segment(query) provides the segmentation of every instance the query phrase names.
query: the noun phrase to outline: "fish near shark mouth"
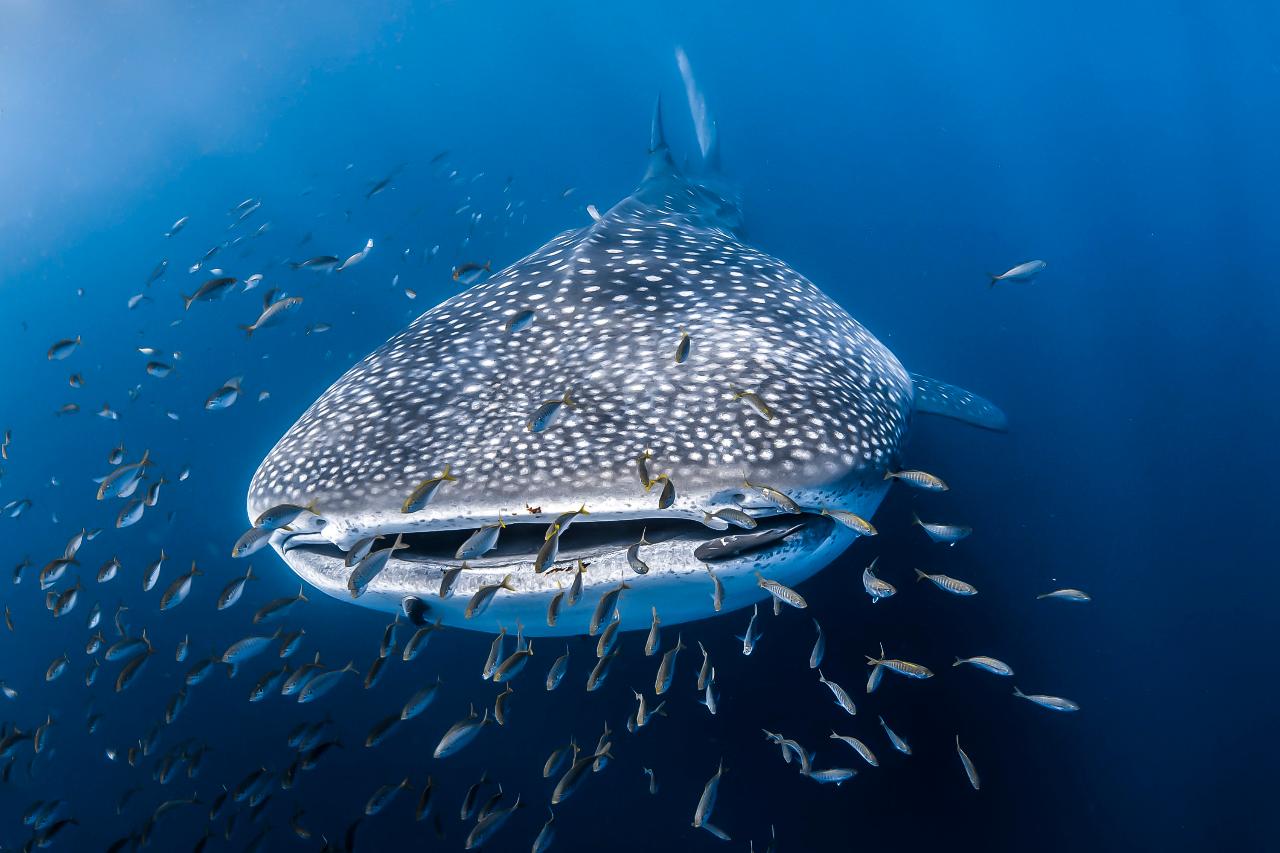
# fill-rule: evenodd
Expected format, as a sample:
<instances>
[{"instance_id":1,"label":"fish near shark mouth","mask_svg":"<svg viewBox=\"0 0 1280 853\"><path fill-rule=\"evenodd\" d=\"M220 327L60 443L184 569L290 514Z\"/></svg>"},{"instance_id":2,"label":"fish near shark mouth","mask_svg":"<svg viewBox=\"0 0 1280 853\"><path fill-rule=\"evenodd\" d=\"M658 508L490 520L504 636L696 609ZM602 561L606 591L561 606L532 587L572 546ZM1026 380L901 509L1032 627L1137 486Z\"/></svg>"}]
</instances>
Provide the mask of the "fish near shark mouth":
<instances>
[{"instance_id":1,"label":"fish near shark mouth","mask_svg":"<svg viewBox=\"0 0 1280 853\"><path fill-rule=\"evenodd\" d=\"M509 520L493 550L480 557L466 560L466 569L455 576L446 599L439 595L447 571L464 566L454 554L480 524L405 533L383 529L376 547L385 549L401 534L403 546L361 596L353 599L346 585L352 569L345 565L345 553L335 545L309 535L276 537L273 546L298 575L334 598L390 612L400 610L406 597L418 598L425 606L425 618L449 625L491 632L519 623L529 636L585 634L594 606L604 594L625 582L628 590L618 608L622 631L649 628L653 608L667 625L715 615L718 584L720 610L727 612L761 600L767 595L758 587L755 571L787 584L797 584L825 566L853 540L849 532L822 515L803 513L759 516L755 529L715 530L698 521L674 515L601 519L581 515L563 532L556 561L541 573L535 571L535 560L546 539L546 521ZM582 602L562 609L552 625L548 612L554 598L572 588L581 563ZM510 589L499 590L482 613L465 616L472 596L482 587L505 581ZM633 566L627 551L643 540L635 554L648 570L640 574Z\"/></svg>"}]
</instances>

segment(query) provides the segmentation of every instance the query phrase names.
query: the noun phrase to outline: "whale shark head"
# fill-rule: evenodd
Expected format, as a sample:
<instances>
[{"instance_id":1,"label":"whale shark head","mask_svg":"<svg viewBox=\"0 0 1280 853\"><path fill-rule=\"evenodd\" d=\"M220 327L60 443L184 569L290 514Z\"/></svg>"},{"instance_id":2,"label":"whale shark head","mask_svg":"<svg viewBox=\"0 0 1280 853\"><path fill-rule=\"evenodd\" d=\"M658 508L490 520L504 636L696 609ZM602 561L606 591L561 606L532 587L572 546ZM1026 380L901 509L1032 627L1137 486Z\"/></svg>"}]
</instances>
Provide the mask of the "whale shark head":
<instances>
[{"instance_id":1,"label":"whale shark head","mask_svg":"<svg viewBox=\"0 0 1280 853\"><path fill-rule=\"evenodd\" d=\"M249 518L281 503L311 504L324 521L273 534L272 545L299 576L333 596L350 601L344 553L366 537L404 535L404 544L355 602L391 611L415 595L444 623L485 630L520 622L528 635L584 633L599 597L627 582L617 606L624 630L649 626L651 606L668 625L748 605L765 597L756 573L793 586L831 562L857 535L821 510L845 510L870 519L887 488L885 473L896 465L913 410L913 380L890 351L817 287L783 262L739 240L739 206L718 179L688 177L675 167L657 113L646 175L636 191L586 227L564 233L526 257L431 309L348 371L309 408L261 463L247 492ZM444 599L438 594L463 542L476 530L503 520L495 548L468 561ZM553 518L586 508L560 536L557 559L534 570ZM553 599L572 584L581 559L584 603L561 609L553 627L545 615ZM466 605L476 590L509 578L482 615L465 618ZM729 528L711 515L728 507L756 518L756 529ZM451 473L424 502L407 499L447 469ZM627 550L644 539L634 552L650 569L637 574ZM647 489L636 458L643 457L650 481Z\"/></svg>"}]
</instances>

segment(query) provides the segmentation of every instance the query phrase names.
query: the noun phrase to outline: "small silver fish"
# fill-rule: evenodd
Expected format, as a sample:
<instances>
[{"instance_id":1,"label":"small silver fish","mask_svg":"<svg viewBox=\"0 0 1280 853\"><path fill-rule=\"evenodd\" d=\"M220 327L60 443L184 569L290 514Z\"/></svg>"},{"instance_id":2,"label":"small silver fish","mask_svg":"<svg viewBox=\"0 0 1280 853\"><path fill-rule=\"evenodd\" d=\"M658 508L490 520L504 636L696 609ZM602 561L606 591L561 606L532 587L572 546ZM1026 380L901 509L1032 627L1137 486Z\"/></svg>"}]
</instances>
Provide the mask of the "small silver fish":
<instances>
[{"instance_id":1,"label":"small silver fish","mask_svg":"<svg viewBox=\"0 0 1280 853\"><path fill-rule=\"evenodd\" d=\"M682 364L688 359L691 348L691 336L682 328L680 328L681 335L675 350L675 362L677 365Z\"/></svg>"},{"instance_id":2,"label":"small silver fish","mask_svg":"<svg viewBox=\"0 0 1280 853\"><path fill-rule=\"evenodd\" d=\"M752 391L735 390L730 393L734 401L744 401L764 420L771 422L777 419L778 415L764 400L760 395Z\"/></svg>"},{"instance_id":3,"label":"small silver fish","mask_svg":"<svg viewBox=\"0 0 1280 853\"><path fill-rule=\"evenodd\" d=\"M578 402L572 398L571 391L566 390L563 396L558 399L544 401L526 423L526 429L533 433L541 433L552 427L561 420L566 409L573 410L577 408Z\"/></svg>"},{"instance_id":4,"label":"small silver fish","mask_svg":"<svg viewBox=\"0 0 1280 853\"><path fill-rule=\"evenodd\" d=\"M927 579L940 589L959 596L972 596L978 593L977 589L967 582L953 578L944 574L928 574L918 569L915 569L917 580Z\"/></svg>"},{"instance_id":5,"label":"small silver fish","mask_svg":"<svg viewBox=\"0 0 1280 853\"><path fill-rule=\"evenodd\" d=\"M716 511L712 516L744 529L754 529L758 523L752 516L741 510L735 507L727 507Z\"/></svg>"},{"instance_id":6,"label":"small silver fish","mask_svg":"<svg viewBox=\"0 0 1280 853\"><path fill-rule=\"evenodd\" d=\"M506 706L510 696L514 692L509 682L508 682L505 690L496 697L494 709L494 720L501 726L505 726L506 718ZM522 652L518 651L514 654L522 654ZM496 678L495 676L495 680L502 680Z\"/></svg>"},{"instance_id":7,"label":"small silver fish","mask_svg":"<svg viewBox=\"0 0 1280 853\"><path fill-rule=\"evenodd\" d=\"M820 667L818 671L820 683L826 685L832 693L835 699L837 705L851 715L856 715L856 706L846 691L838 684L825 678Z\"/></svg>"},{"instance_id":8,"label":"small silver fish","mask_svg":"<svg viewBox=\"0 0 1280 853\"><path fill-rule=\"evenodd\" d=\"M874 572L878 556L873 561L864 571L862 577L864 589L871 598L873 604L880 600L893 596L896 592L896 588L891 584L877 577Z\"/></svg>"},{"instance_id":9,"label":"small silver fish","mask_svg":"<svg viewBox=\"0 0 1280 853\"><path fill-rule=\"evenodd\" d=\"M975 766L972 761L960 745L959 739L957 734L955 741L957 751L969 782L975 791L980 790L980 780Z\"/></svg>"},{"instance_id":10,"label":"small silver fish","mask_svg":"<svg viewBox=\"0 0 1280 853\"><path fill-rule=\"evenodd\" d=\"M1066 588L1064 589L1059 589L1049 593L1037 595L1037 599L1056 599L1074 602L1087 602L1091 601L1090 595L1080 589Z\"/></svg>"},{"instance_id":11,"label":"small silver fish","mask_svg":"<svg viewBox=\"0 0 1280 853\"><path fill-rule=\"evenodd\" d=\"M923 522L918 515L913 513L913 522L919 525L934 542L952 545L968 537L972 532L972 528L965 526Z\"/></svg>"},{"instance_id":12,"label":"small silver fish","mask_svg":"<svg viewBox=\"0 0 1280 853\"><path fill-rule=\"evenodd\" d=\"M799 609L807 608L807 603L801 595L792 589L782 584L764 577L760 572L756 570L757 585L768 593L777 601Z\"/></svg>"},{"instance_id":13,"label":"small silver fish","mask_svg":"<svg viewBox=\"0 0 1280 853\"><path fill-rule=\"evenodd\" d=\"M704 697L697 701L708 709L709 713L714 716L718 713L718 702L719 696L714 690L715 679L714 676L715 671L712 667L710 678L705 682L704 689Z\"/></svg>"},{"instance_id":14,"label":"small silver fish","mask_svg":"<svg viewBox=\"0 0 1280 853\"><path fill-rule=\"evenodd\" d=\"M560 610L565 596L565 591L561 588L552 598L548 605L546 620L549 627L554 627L558 619Z\"/></svg>"},{"instance_id":15,"label":"small silver fish","mask_svg":"<svg viewBox=\"0 0 1280 853\"><path fill-rule=\"evenodd\" d=\"M78 334L74 339L63 339L58 341L51 345L47 353L47 360L63 360L70 356L78 347L81 343L81 338Z\"/></svg>"},{"instance_id":16,"label":"small silver fish","mask_svg":"<svg viewBox=\"0 0 1280 853\"><path fill-rule=\"evenodd\" d=\"M837 509L833 510L823 506L821 514L832 518L844 526L855 531L862 536L876 536L878 531L869 521L854 513Z\"/></svg>"},{"instance_id":17,"label":"small silver fish","mask_svg":"<svg viewBox=\"0 0 1280 853\"><path fill-rule=\"evenodd\" d=\"M143 584L143 590L149 592L157 583L162 566L168 556L162 548L157 559L150 563L144 571Z\"/></svg>"},{"instance_id":18,"label":"small silver fish","mask_svg":"<svg viewBox=\"0 0 1280 853\"><path fill-rule=\"evenodd\" d=\"M702 655L702 662L697 679L697 691L704 691L708 682L712 677L713 668L710 663L709 654L701 642L699 640L698 645Z\"/></svg>"},{"instance_id":19,"label":"small silver fish","mask_svg":"<svg viewBox=\"0 0 1280 853\"><path fill-rule=\"evenodd\" d=\"M489 712L486 707L482 718L478 718L472 707L467 717L450 727L443 736L433 752L434 758L442 758L454 754L470 743L489 722Z\"/></svg>"},{"instance_id":20,"label":"small silver fish","mask_svg":"<svg viewBox=\"0 0 1280 853\"><path fill-rule=\"evenodd\" d=\"M583 577L587 568L587 564L582 560L578 558L574 577L566 601L567 606L574 606L581 597L583 590Z\"/></svg>"},{"instance_id":21,"label":"small silver fish","mask_svg":"<svg viewBox=\"0 0 1280 853\"><path fill-rule=\"evenodd\" d=\"M932 474L918 470L904 470L893 472L885 471L884 480L897 480L920 490L938 492L944 492L949 490L949 486L940 478Z\"/></svg>"},{"instance_id":22,"label":"small silver fish","mask_svg":"<svg viewBox=\"0 0 1280 853\"><path fill-rule=\"evenodd\" d=\"M477 559L495 548L501 531L506 526L500 513L497 522L493 524L483 526L470 535L466 541L455 551L455 559L462 560Z\"/></svg>"},{"instance_id":23,"label":"small silver fish","mask_svg":"<svg viewBox=\"0 0 1280 853\"><path fill-rule=\"evenodd\" d=\"M1011 676L1015 673L1009 665L997 659L986 656L975 656L967 658L956 657L953 666L959 666L963 664L969 664L997 675L1006 676Z\"/></svg>"},{"instance_id":24,"label":"small silver fish","mask_svg":"<svg viewBox=\"0 0 1280 853\"><path fill-rule=\"evenodd\" d=\"M755 625L758 615L758 605L753 605L753 612L745 633L737 638L743 642L743 655L750 656L754 650L756 643L762 638L762 634L754 634Z\"/></svg>"},{"instance_id":25,"label":"small silver fish","mask_svg":"<svg viewBox=\"0 0 1280 853\"><path fill-rule=\"evenodd\" d=\"M914 663L896 659L885 659L882 645L880 650L881 658L866 656L867 663L874 667L879 666L904 676L917 679L931 678L933 674L927 667Z\"/></svg>"},{"instance_id":26,"label":"small silver fish","mask_svg":"<svg viewBox=\"0 0 1280 853\"><path fill-rule=\"evenodd\" d=\"M1013 695L1027 700L1048 709L1060 712L1074 712L1080 710L1080 706L1071 700L1054 696L1038 694L1024 694L1015 686Z\"/></svg>"},{"instance_id":27,"label":"small silver fish","mask_svg":"<svg viewBox=\"0 0 1280 853\"><path fill-rule=\"evenodd\" d=\"M850 768L831 768L833 769L815 770L811 770L804 775L820 783L833 783L839 786L845 781L855 776L857 771Z\"/></svg>"},{"instance_id":28,"label":"small silver fish","mask_svg":"<svg viewBox=\"0 0 1280 853\"><path fill-rule=\"evenodd\" d=\"M589 636L595 636L607 615L614 609L623 591L631 589L630 585L625 580L603 594L592 616L589 627Z\"/></svg>"},{"instance_id":29,"label":"small silver fish","mask_svg":"<svg viewBox=\"0 0 1280 853\"><path fill-rule=\"evenodd\" d=\"M529 658L533 656L532 644L530 643L523 649L518 648L498 666L492 677L495 682L500 683L509 681L515 678L527 663Z\"/></svg>"},{"instance_id":30,"label":"small silver fish","mask_svg":"<svg viewBox=\"0 0 1280 853\"><path fill-rule=\"evenodd\" d=\"M238 280L233 277L222 276L205 281L191 296L180 294L182 300L184 304L184 310L189 310L193 303L198 301L207 302L219 301L229 293L231 288Z\"/></svg>"},{"instance_id":31,"label":"small silver fish","mask_svg":"<svg viewBox=\"0 0 1280 853\"><path fill-rule=\"evenodd\" d=\"M602 658L609 654L613 649L618 637L618 628L621 620L615 617L601 633L597 646L597 657Z\"/></svg>"},{"instance_id":32,"label":"small silver fish","mask_svg":"<svg viewBox=\"0 0 1280 853\"><path fill-rule=\"evenodd\" d=\"M548 671L546 678L546 689L549 691L555 690L561 682L567 670L570 655L567 643L564 654L557 658Z\"/></svg>"},{"instance_id":33,"label":"small silver fish","mask_svg":"<svg viewBox=\"0 0 1280 853\"><path fill-rule=\"evenodd\" d=\"M457 482L458 478L451 473L450 465L446 464L441 474L435 477L424 480L411 492L402 505L401 512L405 514L409 514L418 512L425 508L436 492L443 484Z\"/></svg>"},{"instance_id":34,"label":"small silver fish","mask_svg":"<svg viewBox=\"0 0 1280 853\"><path fill-rule=\"evenodd\" d=\"M534 565L535 574L541 574L553 566L558 556L560 535L557 527L553 524L549 529L548 534L535 556Z\"/></svg>"},{"instance_id":35,"label":"small silver fish","mask_svg":"<svg viewBox=\"0 0 1280 853\"><path fill-rule=\"evenodd\" d=\"M250 580L255 579L252 573L252 565L250 565L244 576L232 580L223 590L219 596L217 603L217 609L222 610L226 609L237 603L243 593L245 584Z\"/></svg>"},{"instance_id":36,"label":"small silver fish","mask_svg":"<svg viewBox=\"0 0 1280 853\"><path fill-rule=\"evenodd\" d=\"M593 692L603 686L613 662L620 654L620 650L616 650L606 656L599 659L589 676L586 687L587 692Z\"/></svg>"},{"instance_id":37,"label":"small silver fish","mask_svg":"<svg viewBox=\"0 0 1280 853\"><path fill-rule=\"evenodd\" d=\"M905 756L910 756L911 752L911 747L892 730L884 720L884 716L880 718L881 726L894 748Z\"/></svg>"},{"instance_id":38,"label":"small silver fish","mask_svg":"<svg viewBox=\"0 0 1280 853\"><path fill-rule=\"evenodd\" d=\"M505 325L505 330L508 334L520 332L531 325L535 320L537 316L535 311L528 309L522 309L512 314Z\"/></svg>"},{"instance_id":39,"label":"small silver fish","mask_svg":"<svg viewBox=\"0 0 1280 853\"><path fill-rule=\"evenodd\" d=\"M368 555L376 543L380 536L371 536L357 541L346 554L344 557L344 567L351 568L356 565Z\"/></svg>"},{"instance_id":40,"label":"small silver fish","mask_svg":"<svg viewBox=\"0 0 1280 853\"><path fill-rule=\"evenodd\" d=\"M421 714L434 700L442 682L438 677L436 682L425 687L416 692L405 703L400 715L400 720L409 720Z\"/></svg>"},{"instance_id":41,"label":"small silver fish","mask_svg":"<svg viewBox=\"0 0 1280 853\"><path fill-rule=\"evenodd\" d=\"M303 303L303 297L287 297L265 305L259 317L251 325L239 325L240 329L245 332L246 338L251 338L256 331L280 324Z\"/></svg>"},{"instance_id":42,"label":"small silver fish","mask_svg":"<svg viewBox=\"0 0 1280 853\"><path fill-rule=\"evenodd\" d=\"M300 583L299 591L296 595L276 598L261 607L255 614L252 621L256 625L269 623L280 619L300 603L310 601L305 595L305 585Z\"/></svg>"},{"instance_id":43,"label":"small silver fish","mask_svg":"<svg viewBox=\"0 0 1280 853\"><path fill-rule=\"evenodd\" d=\"M651 627L646 639L644 650L645 656L651 656L655 654L660 644L660 620L655 606L651 608L652 614Z\"/></svg>"},{"instance_id":44,"label":"small silver fish","mask_svg":"<svg viewBox=\"0 0 1280 853\"><path fill-rule=\"evenodd\" d=\"M680 651L686 648L682 641L682 635L678 634L677 645L663 654L655 679L655 693L662 696L670 686L674 677L677 658Z\"/></svg>"},{"instance_id":45,"label":"small silver fish","mask_svg":"<svg viewBox=\"0 0 1280 853\"><path fill-rule=\"evenodd\" d=\"M645 536L648 528L642 529L642 534L639 541L628 546L626 553L627 560L631 568L635 573L643 575L648 573L650 570L649 566L639 557L639 548L644 545L650 545L653 543L648 542Z\"/></svg>"},{"instance_id":46,"label":"small silver fish","mask_svg":"<svg viewBox=\"0 0 1280 853\"><path fill-rule=\"evenodd\" d=\"M314 500L303 506L292 504L282 504L271 507L260 514L254 522L254 527L272 531L279 529L290 529L304 514L318 517Z\"/></svg>"},{"instance_id":47,"label":"small silver fish","mask_svg":"<svg viewBox=\"0 0 1280 853\"><path fill-rule=\"evenodd\" d=\"M346 673L351 672L358 674L353 662L349 663L341 669L321 673L310 679L298 693L297 702L306 703L316 700L331 691L343 677Z\"/></svg>"},{"instance_id":48,"label":"small silver fish","mask_svg":"<svg viewBox=\"0 0 1280 853\"><path fill-rule=\"evenodd\" d=\"M723 583L719 577L707 565L707 570L713 582L713 591L712 595L713 603L713 608L715 612L720 612L723 606L725 591Z\"/></svg>"},{"instance_id":49,"label":"small silver fish","mask_svg":"<svg viewBox=\"0 0 1280 853\"><path fill-rule=\"evenodd\" d=\"M580 785L587 775L587 770L593 768L597 760L611 757L611 744L607 744L604 748L584 757L576 759L569 769L561 778L553 791L551 799L551 804L558 804L568 798Z\"/></svg>"},{"instance_id":50,"label":"small silver fish","mask_svg":"<svg viewBox=\"0 0 1280 853\"><path fill-rule=\"evenodd\" d=\"M462 566L447 568L442 575L438 596L443 599L449 597L452 587L463 571L469 567L465 561Z\"/></svg>"},{"instance_id":51,"label":"small silver fish","mask_svg":"<svg viewBox=\"0 0 1280 853\"><path fill-rule=\"evenodd\" d=\"M637 472L642 486L647 493L652 487L653 481L648 468L648 463L652 458L650 450L646 449L639 454L634 458L637 468Z\"/></svg>"},{"instance_id":52,"label":"small silver fish","mask_svg":"<svg viewBox=\"0 0 1280 853\"><path fill-rule=\"evenodd\" d=\"M464 612L464 618L470 619L481 613L487 608L495 594L502 588L514 592L515 588L511 585L512 575L508 574L500 582L481 586L473 595L469 601Z\"/></svg>"},{"instance_id":53,"label":"small silver fish","mask_svg":"<svg viewBox=\"0 0 1280 853\"><path fill-rule=\"evenodd\" d=\"M809 668L814 669L819 668L825 655L825 636L819 623L814 619L814 625L817 632L817 636L809 660Z\"/></svg>"},{"instance_id":54,"label":"small silver fish","mask_svg":"<svg viewBox=\"0 0 1280 853\"><path fill-rule=\"evenodd\" d=\"M651 485L655 485L660 482L662 483L662 488L659 495L658 502L658 509L663 510L670 508L674 504L677 495L675 486L669 475L665 474L660 474L651 481Z\"/></svg>"},{"instance_id":55,"label":"small silver fish","mask_svg":"<svg viewBox=\"0 0 1280 853\"><path fill-rule=\"evenodd\" d=\"M709 822L718 798L718 790L723 772L723 760L721 759L716 772L706 783L696 808L692 823L695 828L704 828L725 840L730 840L722 831L712 826Z\"/></svg>"},{"instance_id":56,"label":"small silver fish","mask_svg":"<svg viewBox=\"0 0 1280 853\"><path fill-rule=\"evenodd\" d=\"M743 482L744 488L755 490L768 501L784 513L797 514L803 512L796 502L783 493L767 485L753 484L744 477Z\"/></svg>"},{"instance_id":57,"label":"small silver fish","mask_svg":"<svg viewBox=\"0 0 1280 853\"><path fill-rule=\"evenodd\" d=\"M831 731L830 738L842 741L848 745L871 766L878 767L879 765L877 758L867 745L855 737L837 734L835 731Z\"/></svg>"},{"instance_id":58,"label":"small silver fish","mask_svg":"<svg viewBox=\"0 0 1280 853\"><path fill-rule=\"evenodd\" d=\"M352 598L357 598L364 594L370 583L384 570L395 551L409 547L403 543L403 533L400 533L390 547L372 551L360 561L352 571L347 580L347 588Z\"/></svg>"},{"instance_id":59,"label":"small silver fish","mask_svg":"<svg viewBox=\"0 0 1280 853\"><path fill-rule=\"evenodd\" d=\"M194 577L203 574L197 567L193 559L190 571L176 578L166 590L160 601L160 610L164 611L175 607L183 602L189 593Z\"/></svg>"},{"instance_id":60,"label":"small silver fish","mask_svg":"<svg viewBox=\"0 0 1280 853\"><path fill-rule=\"evenodd\" d=\"M1028 283L1034 280L1047 266L1047 262L1038 259L1022 263L1001 274L988 274L990 281L989 287L993 287L999 282L1011 281Z\"/></svg>"},{"instance_id":61,"label":"small silver fish","mask_svg":"<svg viewBox=\"0 0 1280 853\"><path fill-rule=\"evenodd\" d=\"M501 626L499 632L492 641L489 652L481 673L482 679L487 680L493 676L502 657L504 649L505 639L507 631L506 626Z\"/></svg>"}]
</instances>

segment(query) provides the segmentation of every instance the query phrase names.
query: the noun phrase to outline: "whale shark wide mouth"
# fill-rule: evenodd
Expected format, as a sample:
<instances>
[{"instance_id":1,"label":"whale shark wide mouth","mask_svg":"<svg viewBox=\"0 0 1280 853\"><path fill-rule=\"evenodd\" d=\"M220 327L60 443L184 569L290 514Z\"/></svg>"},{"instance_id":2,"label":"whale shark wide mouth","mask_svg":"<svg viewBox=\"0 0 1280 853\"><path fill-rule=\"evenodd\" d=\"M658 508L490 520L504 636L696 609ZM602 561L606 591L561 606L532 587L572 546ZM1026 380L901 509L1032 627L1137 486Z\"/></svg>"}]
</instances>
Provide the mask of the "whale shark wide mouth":
<instances>
[{"instance_id":1,"label":"whale shark wide mouth","mask_svg":"<svg viewBox=\"0 0 1280 853\"><path fill-rule=\"evenodd\" d=\"M717 530L695 520L678 517L632 517L598 520L579 516L562 535L555 563L543 573L551 575L573 569L578 559L587 562L621 552L642 541L641 558L649 546L683 546L702 562L723 562L738 556L764 552L802 532L820 541L828 537L834 526L829 517L806 513L757 517L757 527ZM383 547L401 534L404 548L395 552L395 561L439 569L463 566L464 561L455 555L460 547L477 528L478 524L400 534L393 530L383 530L377 547ZM496 547L483 556L465 560L469 569L533 573L536 556L546 541L547 522L509 520L501 532ZM281 548L284 553L302 549L318 556L339 560L346 558L344 552L334 544L307 536L285 538Z\"/></svg>"}]
</instances>

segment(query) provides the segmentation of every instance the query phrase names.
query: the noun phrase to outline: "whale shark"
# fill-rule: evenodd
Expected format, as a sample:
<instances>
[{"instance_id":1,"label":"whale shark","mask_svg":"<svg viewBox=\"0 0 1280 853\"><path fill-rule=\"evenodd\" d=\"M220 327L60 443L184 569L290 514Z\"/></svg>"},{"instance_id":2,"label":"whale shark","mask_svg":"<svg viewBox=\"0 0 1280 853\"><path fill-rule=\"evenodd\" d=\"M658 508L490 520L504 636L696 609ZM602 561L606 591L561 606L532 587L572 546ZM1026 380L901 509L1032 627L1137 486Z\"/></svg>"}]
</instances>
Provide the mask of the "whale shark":
<instances>
[{"instance_id":1,"label":"whale shark","mask_svg":"<svg viewBox=\"0 0 1280 853\"><path fill-rule=\"evenodd\" d=\"M992 402L956 386L907 372L896 356L841 306L788 264L745 242L740 200L719 167L718 137L694 167L679 167L665 138L660 99L651 124L647 167L636 191L582 227L562 233L527 256L430 309L344 374L308 408L261 462L247 490L249 519L281 504L310 505L316 513L271 533L270 544L294 573L334 598L390 612L415 599L419 615L441 624L489 632L520 624L526 636L587 634L603 607L622 631L649 628L652 607L666 626L730 612L766 599L761 576L793 588L831 563L860 535L829 513L840 510L871 520L888 489L916 415L939 415L993 431L1006 429L1006 417ZM400 544L357 598L349 590L348 552L377 535L379 548ZM463 561L459 549L477 530L497 525L494 548ZM550 524L576 510L583 510L554 534L559 551L546 559Z\"/></svg>"}]
</instances>

